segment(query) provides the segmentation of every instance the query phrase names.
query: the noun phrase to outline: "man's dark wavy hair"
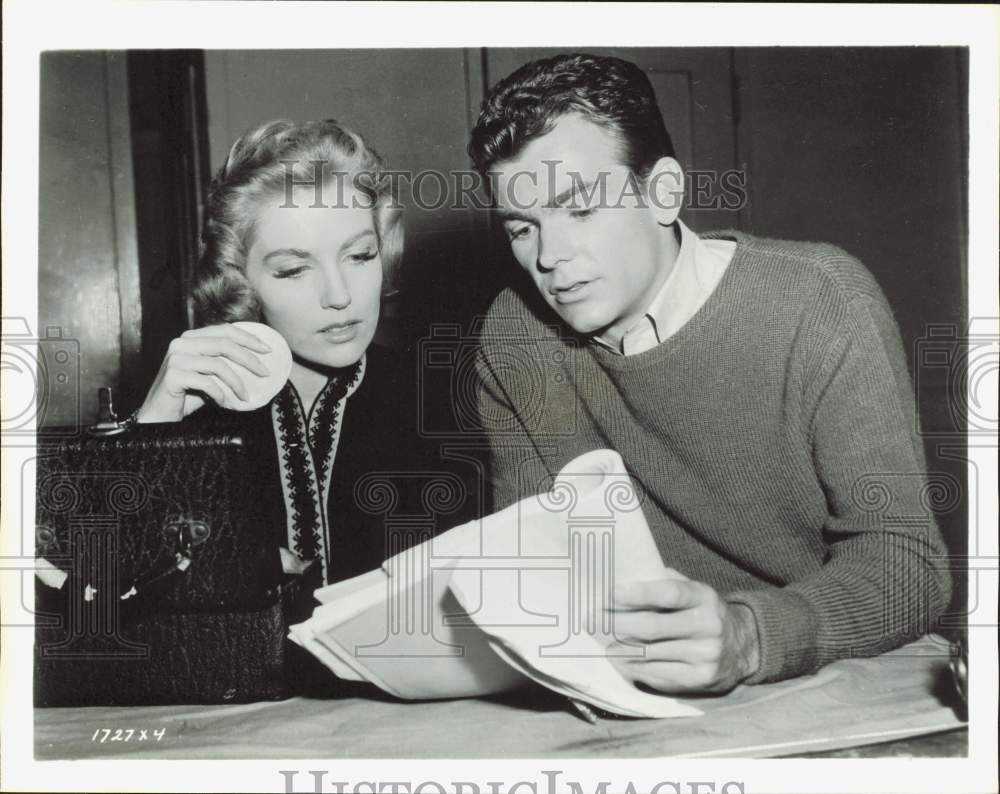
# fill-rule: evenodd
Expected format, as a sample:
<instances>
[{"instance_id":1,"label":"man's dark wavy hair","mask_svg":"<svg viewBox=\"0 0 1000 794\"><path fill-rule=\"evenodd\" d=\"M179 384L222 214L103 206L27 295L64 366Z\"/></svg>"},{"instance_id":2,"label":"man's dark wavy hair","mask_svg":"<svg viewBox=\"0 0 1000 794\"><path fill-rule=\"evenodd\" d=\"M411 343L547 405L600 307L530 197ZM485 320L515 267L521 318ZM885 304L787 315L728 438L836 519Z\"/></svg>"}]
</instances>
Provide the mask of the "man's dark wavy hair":
<instances>
[{"instance_id":1,"label":"man's dark wavy hair","mask_svg":"<svg viewBox=\"0 0 1000 794\"><path fill-rule=\"evenodd\" d=\"M498 162L515 157L527 143L549 132L561 116L575 113L610 131L621 143L621 160L639 179L645 179L658 158L674 155L674 149L648 77L637 65L621 59L583 54L564 54L528 63L495 85L484 99L477 122L471 134L468 152L477 170L483 176Z\"/></svg>"}]
</instances>

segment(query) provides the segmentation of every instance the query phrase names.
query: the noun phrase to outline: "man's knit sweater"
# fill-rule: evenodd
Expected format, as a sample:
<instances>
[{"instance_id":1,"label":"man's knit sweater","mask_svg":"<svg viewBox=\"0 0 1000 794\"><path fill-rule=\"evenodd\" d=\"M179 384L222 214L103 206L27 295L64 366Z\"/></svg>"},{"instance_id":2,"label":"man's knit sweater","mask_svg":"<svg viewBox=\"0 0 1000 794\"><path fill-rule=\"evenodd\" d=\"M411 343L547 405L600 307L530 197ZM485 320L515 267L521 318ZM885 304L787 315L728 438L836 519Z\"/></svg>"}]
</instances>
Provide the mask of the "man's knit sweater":
<instances>
[{"instance_id":1,"label":"man's knit sweater","mask_svg":"<svg viewBox=\"0 0 1000 794\"><path fill-rule=\"evenodd\" d=\"M570 459L598 447L618 450L644 498L643 509L664 563L752 610L758 629L761 665L751 684L808 673L838 658L879 653L923 634L948 601L950 586L940 534L927 505L925 463L916 421L912 388L896 323L880 288L862 264L833 246L772 241L729 232L710 236L736 239L738 248L721 282L696 315L671 338L647 352L624 358L569 332L534 293L505 290L492 305L482 332L479 361L481 418L491 440L491 479L497 509L545 488Z\"/></svg>"}]
</instances>

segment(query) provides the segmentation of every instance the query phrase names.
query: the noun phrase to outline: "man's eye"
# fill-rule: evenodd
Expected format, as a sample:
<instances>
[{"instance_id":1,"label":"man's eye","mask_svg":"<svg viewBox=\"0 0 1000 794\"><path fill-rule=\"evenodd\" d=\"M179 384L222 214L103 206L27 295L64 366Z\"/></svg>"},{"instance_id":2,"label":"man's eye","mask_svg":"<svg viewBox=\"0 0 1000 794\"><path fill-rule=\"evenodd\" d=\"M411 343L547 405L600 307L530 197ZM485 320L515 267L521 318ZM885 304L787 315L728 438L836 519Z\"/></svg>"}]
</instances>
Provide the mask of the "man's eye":
<instances>
[{"instance_id":1,"label":"man's eye","mask_svg":"<svg viewBox=\"0 0 1000 794\"><path fill-rule=\"evenodd\" d=\"M596 208L583 208L585 209L570 210L570 216L575 219L582 219L587 218L591 216L596 212Z\"/></svg>"},{"instance_id":2,"label":"man's eye","mask_svg":"<svg viewBox=\"0 0 1000 794\"><path fill-rule=\"evenodd\" d=\"M303 273L308 269L304 266L294 266L275 271L274 277L280 279L295 278Z\"/></svg>"}]
</instances>

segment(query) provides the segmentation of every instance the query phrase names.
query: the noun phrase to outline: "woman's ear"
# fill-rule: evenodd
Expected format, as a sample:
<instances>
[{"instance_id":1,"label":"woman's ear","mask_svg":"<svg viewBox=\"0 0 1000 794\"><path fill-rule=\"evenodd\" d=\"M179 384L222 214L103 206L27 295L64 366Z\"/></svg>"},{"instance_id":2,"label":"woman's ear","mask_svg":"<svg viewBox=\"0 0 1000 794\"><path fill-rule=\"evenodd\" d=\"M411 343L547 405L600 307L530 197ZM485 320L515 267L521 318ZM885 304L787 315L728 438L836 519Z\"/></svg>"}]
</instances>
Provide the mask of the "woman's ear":
<instances>
[{"instance_id":1,"label":"woman's ear","mask_svg":"<svg viewBox=\"0 0 1000 794\"><path fill-rule=\"evenodd\" d=\"M683 205L685 193L684 184L684 175L680 165L673 157L662 157L655 163L648 176L647 183L647 190L653 211L657 218L658 223L665 226L673 224L677 219Z\"/></svg>"}]
</instances>

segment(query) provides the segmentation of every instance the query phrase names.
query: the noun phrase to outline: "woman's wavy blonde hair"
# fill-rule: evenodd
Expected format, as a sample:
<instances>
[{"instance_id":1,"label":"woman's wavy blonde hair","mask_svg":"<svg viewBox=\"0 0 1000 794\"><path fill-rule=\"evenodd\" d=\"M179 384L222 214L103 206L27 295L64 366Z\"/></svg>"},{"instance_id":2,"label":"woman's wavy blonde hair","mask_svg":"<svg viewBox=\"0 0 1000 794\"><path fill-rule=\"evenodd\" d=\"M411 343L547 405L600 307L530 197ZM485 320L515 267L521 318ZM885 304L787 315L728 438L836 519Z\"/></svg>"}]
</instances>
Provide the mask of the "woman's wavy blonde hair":
<instances>
[{"instance_id":1,"label":"woman's wavy blonde hair","mask_svg":"<svg viewBox=\"0 0 1000 794\"><path fill-rule=\"evenodd\" d=\"M331 119L298 123L287 120L268 121L247 132L234 143L224 164L213 179L209 191L201 251L191 291L191 300L196 326L243 320L261 321L262 315L258 298L246 277L246 262L255 220L264 199L275 194L288 195L289 185L313 185L320 174L323 186L335 177L359 191L371 204L384 274L391 276L402 254L403 233L401 209L391 191L392 183L383 160L357 133Z\"/></svg>"}]
</instances>

